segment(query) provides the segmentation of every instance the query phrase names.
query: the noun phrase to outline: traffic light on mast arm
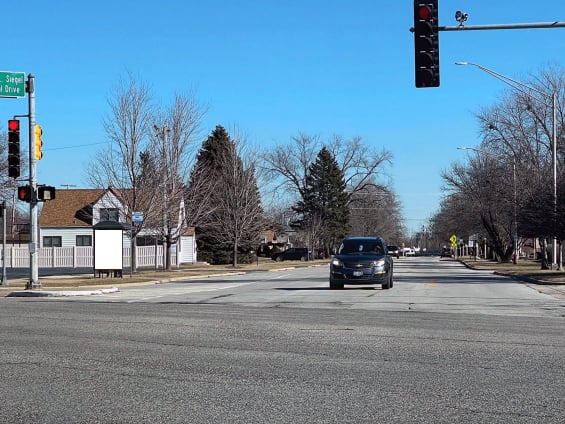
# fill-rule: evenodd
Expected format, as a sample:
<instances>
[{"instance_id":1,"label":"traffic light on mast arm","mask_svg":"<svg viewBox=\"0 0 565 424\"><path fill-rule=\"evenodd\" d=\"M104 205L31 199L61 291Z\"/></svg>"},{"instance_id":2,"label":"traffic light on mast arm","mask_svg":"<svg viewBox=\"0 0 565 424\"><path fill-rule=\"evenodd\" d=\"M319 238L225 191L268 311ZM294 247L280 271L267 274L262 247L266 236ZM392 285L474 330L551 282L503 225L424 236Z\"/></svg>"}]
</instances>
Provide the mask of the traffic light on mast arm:
<instances>
[{"instance_id":1,"label":"traffic light on mast arm","mask_svg":"<svg viewBox=\"0 0 565 424\"><path fill-rule=\"evenodd\" d=\"M414 35L415 57L415 84L417 88L432 87L440 87L440 81L439 43L438 14L438 0L419 1L414 0Z\"/></svg>"},{"instance_id":2,"label":"traffic light on mast arm","mask_svg":"<svg viewBox=\"0 0 565 424\"><path fill-rule=\"evenodd\" d=\"M42 138L42 127L39 125L35 125L34 133L35 149L35 159L37 160L41 160L43 156L42 151L42 144L43 146Z\"/></svg>"},{"instance_id":3,"label":"traffic light on mast arm","mask_svg":"<svg viewBox=\"0 0 565 424\"><path fill-rule=\"evenodd\" d=\"M15 119L8 120L8 171L9 177L15 179L20 176L20 121Z\"/></svg>"}]
</instances>

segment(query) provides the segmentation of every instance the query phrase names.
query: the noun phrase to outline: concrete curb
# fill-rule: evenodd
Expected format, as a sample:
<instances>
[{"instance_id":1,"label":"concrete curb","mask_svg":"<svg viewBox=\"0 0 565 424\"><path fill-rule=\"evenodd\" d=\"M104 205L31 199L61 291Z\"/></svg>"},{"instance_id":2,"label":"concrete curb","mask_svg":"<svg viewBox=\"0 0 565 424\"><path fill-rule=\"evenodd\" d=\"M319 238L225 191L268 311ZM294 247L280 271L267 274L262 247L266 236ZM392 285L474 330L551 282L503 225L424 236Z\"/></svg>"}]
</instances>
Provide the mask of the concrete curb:
<instances>
[{"instance_id":1,"label":"concrete curb","mask_svg":"<svg viewBox=\"0 0 565 424\"><path fill-rule=\"evenodd\" d=\"M99 295L117 292L118 288L113 288L102 289L94 290L80 290L54 291L34 290L16 291L12 292L4 297L51 297L80 296Z\"/></svg>"},{"instance_id":2,"label":"concrete curb","mask_svg":"<svg viewBox=\"0 0 565 424\"><path fill-rule=\"evenodd\" d=\"M116 287L111 287L109 288L90 289L62 290L46 290L42 289L36 290L19 290L8 293L5 297L54 297L98 295L112 293L120 290ZM126 287L163 284L169 282L202 278L209 278L215 276L241 275L246 273L244 272L234 272L232 273L226 273L195 276L173 277L159 280L155 280L140 282L119 284L122 287Z\"/></svg>"}]
</instances>

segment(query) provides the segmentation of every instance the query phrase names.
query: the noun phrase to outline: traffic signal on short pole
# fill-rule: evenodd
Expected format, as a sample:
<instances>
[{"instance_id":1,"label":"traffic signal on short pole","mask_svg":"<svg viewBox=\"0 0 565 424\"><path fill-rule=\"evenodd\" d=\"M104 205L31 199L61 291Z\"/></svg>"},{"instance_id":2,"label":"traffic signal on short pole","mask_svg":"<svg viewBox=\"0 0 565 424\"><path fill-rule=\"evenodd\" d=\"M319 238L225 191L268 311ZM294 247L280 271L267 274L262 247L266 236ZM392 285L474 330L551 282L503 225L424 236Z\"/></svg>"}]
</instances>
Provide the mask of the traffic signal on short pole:
<instances>
[{"instance_id":1,"label":"traffic signal on short pole","mask_svg":"<svg viewBox=\"0 0 565 424\"><path fill-rule=\"evenodd\" d=\"M55 187L51 186L38 186L37 191L37 200L39 201L43 201L54 200L56 195L56 191Z\"/></svg>"},{"instance_id":2,"label":"traffic signal on short pole","mask_svg":"<svg viewBox=\"0 0 565 424\"><path fill-rule=\"evenodd\" d=\"M9 177L15 179L20 176L20 121L15 119L8 120L8 173Z\"/></svg>"},{"instance_id":3,"label":"traffic signal on short pole","mask_svg":"<svg viewBox=\"0 0 565 424\"><path fill-rule=\"evenodd\" d=\"M415 84L417 88L432 87L440 87L439 39L438 18L438 0L419 1L414 0L414 24L415 68Z\"/></svg>"},{"instance_id":4,"label":"traffic signal on short pole","mask_svg":"<svg viewBox=\"0 0 565 424\"><path fill-rule=\"evenodd\" d=\"M17 192L18 200L26 202L31 202L31 198L32 190L30 185L26 185L24 186L19 186L17 190L19 190Z\"/></svg>"},{"instance_id":5,"label":"traffic signal on short pole","mask_svg":"<svg viewBox=\"0 0 565 424\"><path fill-rule=\"evenodd\" d=\"M39 125L35 125L34 133L35 149L35 159L37 160L41 160L43 156L42 151L42 144L43 146L42 137L42 127Z\"/></svg>"}]
</instances>

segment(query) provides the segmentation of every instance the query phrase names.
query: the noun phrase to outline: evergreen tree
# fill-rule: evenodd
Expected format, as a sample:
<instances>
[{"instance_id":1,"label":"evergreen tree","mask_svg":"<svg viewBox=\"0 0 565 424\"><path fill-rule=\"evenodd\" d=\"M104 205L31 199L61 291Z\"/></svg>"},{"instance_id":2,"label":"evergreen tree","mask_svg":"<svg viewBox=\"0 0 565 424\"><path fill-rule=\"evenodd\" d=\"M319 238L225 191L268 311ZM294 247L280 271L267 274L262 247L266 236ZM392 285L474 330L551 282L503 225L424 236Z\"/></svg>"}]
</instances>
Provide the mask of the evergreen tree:
<instances>
[{"instance_id":1,"label":"evergreen tree","mask_svg":"<svg viewBox=\"0 0 565 424\"><path fill-rule=\"evenodd\" d=\"M349 196L346 190L346 185L343 173L340 169L336 160L329 150L324 147L318 154L315 162L311 164L308 170L303 198L293 207L294 211L300 214L301 218L297 223L300 228L309 232L311 240L318 239L322 241L324 250L329 254L331 248L335 246L339 240L348 234L349 226L349 213L348 202Z\"/></svg>"},{"instance_id":2,"label":"evergreen tree","mask_svg":"<svg viewBox=\"0 0 565 424\"><path fill-rule=\"evenodd\" d=\"M207 206L209 214L198 224L196 230L199 259L215 264L231 263L236 266L238 262L250 260L249 252L257 248L257 240L263 228L262 209L253 166L246 168L238 153L236 144L222 126L217 126L202 146L190 179L189 187L196 187L190 201Z\"/></svg>"}]
</instances>

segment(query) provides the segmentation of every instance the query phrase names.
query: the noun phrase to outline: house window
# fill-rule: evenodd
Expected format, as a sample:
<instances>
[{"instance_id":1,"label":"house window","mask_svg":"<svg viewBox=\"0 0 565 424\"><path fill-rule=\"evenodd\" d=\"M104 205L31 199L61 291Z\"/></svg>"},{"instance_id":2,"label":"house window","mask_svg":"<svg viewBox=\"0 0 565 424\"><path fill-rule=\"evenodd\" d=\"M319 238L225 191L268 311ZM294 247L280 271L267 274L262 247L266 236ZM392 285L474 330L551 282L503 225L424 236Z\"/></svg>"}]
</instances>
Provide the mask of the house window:
<instances>
[{"instance_id":1,"label":"house window","mask_svg":"<svg viewBox=\"0 0 565 424\"><path fill-rule=\"evenodd\" d=\"M100 221L112 221L119 222L119 213L117 208L101 208L100 211Z\"/></svg>"},{"instance_id":2,"label":"house window","mask_svg":"<svg viewBox=\"0 0 565 424\"><path fill-rule=\"evenodd\" d=\"M46 247L61 247L62 245L62 240L61 236L44 236L43 239L43 246Z\"/></svg>"},{"instance_id":3,"label":"house window","mask_svg":"<svg viewBox=\"0 0 565 424\"><path fill-rule=\"evenodd\" d=\"M76 246L92 246L92 236L90 235L77 235L76 238Z\"/></svg>"},{"instance_id":4,"label":"house window","mask_svg":"<svg viewBox=\"0 0 565 424\"><path fill-rule=\"evenodd\" d=\"M137 236L136 239L136 245L140 247L144 246L148 246L161 245L163 244L162 240L158 239L154 236L150 235L145 235L143 236Z\"/></svg>"}]
</instances>

